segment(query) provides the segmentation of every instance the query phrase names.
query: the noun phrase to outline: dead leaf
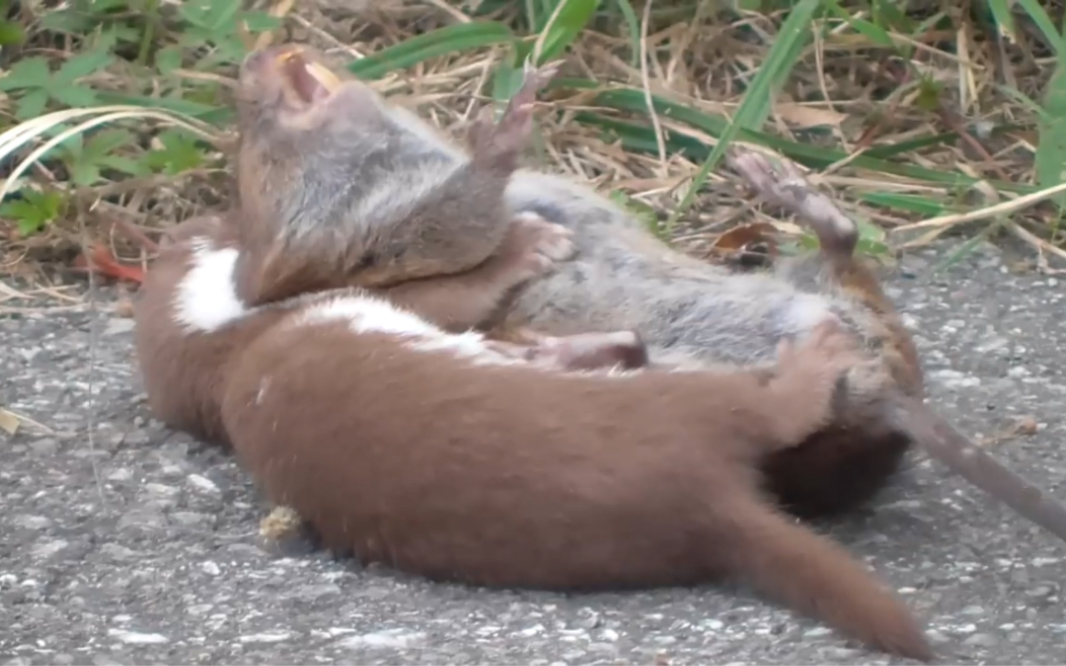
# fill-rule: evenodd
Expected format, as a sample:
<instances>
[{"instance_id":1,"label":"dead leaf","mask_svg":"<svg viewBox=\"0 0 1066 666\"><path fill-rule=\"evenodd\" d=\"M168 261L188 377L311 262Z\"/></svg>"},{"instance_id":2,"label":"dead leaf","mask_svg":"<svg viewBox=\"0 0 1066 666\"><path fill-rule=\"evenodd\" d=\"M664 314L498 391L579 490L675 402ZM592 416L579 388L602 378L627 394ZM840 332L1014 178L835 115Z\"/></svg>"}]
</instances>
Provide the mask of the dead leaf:
<instances>
[{"instance_id":1,"label":"dead leaf","mask_svg":"<svg viewBox=\"0 0 1066 666\"><path fill-rule=\"evenodd\" d=\"M123 318L132 318L134 314L133 302L129 298L124 298L117 301L114 306L112 311L115 316Z\"/></svg>"},{"instance_id":2,"label":"dead leaf","mask_svg":"<svg viewBox=\"0 0 1066 666\"><path fill-rule=\"evenodd\" d=\"M1027 436L1036 434L1038 432L1039 426L1035 418L1030 415L1026 415L1019 418L1015 424L1015 429L1018 434Z\"/></svg>"},{"instance_id":3,"label":"dead leaf","mask_svg":"<svg viewBox=\"0 0 1066 666\"><path fill-rule=\"evenodd\" d=\"M814 127L828 126L837 127L849 117L845 114L839 113L827 109L798 104L783 104L774 106L774 112L792 126L804 129Z\"/></svg>"},{"instance_id":4,"label":"dead leaf","mask_svg":"<svg viewBox=\"0 0 1066 666\"><path fill-rule=\"evenodd\" d=\"M712 243L711 248L714 252L731 254L748 250L753 246L762 245L767 246L771 255L777 253L774 238L777 228L772 224L764 222L757 222L735 227L722 234Z\"/></svg>"},{"instance_id":5,"label":"dead leaf","mask_svg":"<svg viewBox=\"0 0 1066 666\"><path fill-rule=\"evenodd\" d=\"M21 423L20 419L10 412L0 407L0 428L6 432L11 436L15 435Z\"/></svg>"},{"instance_id":6,"label":"dead leaf","mask_svg":"<svg viewBox=\"0 0 1066 666\"><path fill-rule=\"evenodd\" d=\"M96 243L89 254L81 254L72 261L74 268L80 270L91 270L100 275L119 280L123 280L138 284L143 283L144 273L140 267L124 265L118 262L107 247Z\"/></svg>"}]
</instances>

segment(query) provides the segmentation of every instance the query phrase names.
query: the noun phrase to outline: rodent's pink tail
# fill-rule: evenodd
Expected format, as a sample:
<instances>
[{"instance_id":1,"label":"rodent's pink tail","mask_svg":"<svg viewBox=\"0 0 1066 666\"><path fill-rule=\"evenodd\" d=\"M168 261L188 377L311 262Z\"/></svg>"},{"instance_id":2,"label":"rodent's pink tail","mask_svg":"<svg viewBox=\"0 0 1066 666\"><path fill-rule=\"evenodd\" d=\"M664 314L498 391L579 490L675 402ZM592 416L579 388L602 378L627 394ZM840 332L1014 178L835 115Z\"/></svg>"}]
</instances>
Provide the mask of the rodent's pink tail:
<instances>
[{"instance_id":1,"label":"rodent's pink tail","mask_svg":"<svg viewBox=\"0 0 1066 666\"><path fill-rule=\"evenodd\" d=\"M826 539L778 515L774 510L752 499L743 501L743 506L716 507L718 514L729 508L731 534L722 534L719 543L711 544L720 560L725 549L727 572L747 582L764 595L796 611L821 619L845 634L885 652L927 662L933 660L933 652L922 628L906 606L842 549Z\"/></svg>"}]
</instances>

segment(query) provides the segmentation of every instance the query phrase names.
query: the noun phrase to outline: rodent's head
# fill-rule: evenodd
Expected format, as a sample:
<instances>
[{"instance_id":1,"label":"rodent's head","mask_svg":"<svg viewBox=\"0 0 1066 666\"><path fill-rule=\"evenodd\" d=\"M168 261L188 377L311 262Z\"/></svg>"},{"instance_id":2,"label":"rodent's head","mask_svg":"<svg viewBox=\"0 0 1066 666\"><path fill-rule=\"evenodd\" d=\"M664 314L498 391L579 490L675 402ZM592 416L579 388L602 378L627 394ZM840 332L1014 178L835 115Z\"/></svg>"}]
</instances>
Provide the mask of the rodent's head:
<instances>
[{"instance_id":1,"label":"rodent's head","mask_svg":"<svg viewBox=\"0 0 1066 666\"><path fill-rule=\"evenodd\" d=\"M302 285L337 286L393 260L402 249L425 241L433 229L449 229L459 221L475 218L496 219L505 214L503 193L509 173L473 165L469 157L408 110L390 105L365 83L331 70L316 51L299 45L282 45L254 51L242 63L238 78L237 101L239 142L235 167L240 213L237 232L254 277L247 278L255 293L283 293L279 281L297 282L286 275L311 271L330 280L305 280Z\"/></svg>"},{"instance_id":2,"label":"rodent's head","mask_svg":"<svg viewBox=\"0 0 1066 666\"><path fill-rule=\"evenodd\" d=\"M352 161L373 150L385 122L380 97L365 84L350 77L343 78L328 67L319 53L307 47L288 44L256 50L248 55L239 68L236 101L239 137L236 170L241 208L262 222L269 220L285 224L302 215L317 215L330 197L320 196L334 191L355 176L350 167Z\"/></svg>"}]
</instances>

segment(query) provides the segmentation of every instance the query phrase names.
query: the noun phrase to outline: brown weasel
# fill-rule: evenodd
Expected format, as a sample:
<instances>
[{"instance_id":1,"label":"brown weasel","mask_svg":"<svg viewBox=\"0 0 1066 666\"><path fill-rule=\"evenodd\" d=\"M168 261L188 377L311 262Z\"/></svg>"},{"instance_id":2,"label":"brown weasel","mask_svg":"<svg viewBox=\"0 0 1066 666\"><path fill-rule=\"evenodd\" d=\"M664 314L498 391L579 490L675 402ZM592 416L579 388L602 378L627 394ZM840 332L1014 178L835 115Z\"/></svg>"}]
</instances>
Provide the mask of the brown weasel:
<instances>
[{"instance_id":1,"label":"brown weasel","mask_svg":"<svg viewBox=\"0 0 1066 666\"><path fill-rule=\"evenodd\" d=\"M234 223L225 216L204 216L190 219L167 230L160 242L161 250L148 271L134 301L134 339L137 364L152 414L166 425L220 445L229 444L219 415L223 372L233 355L272 323L285 308L276 308L254 319L242 319L253 307L241 300L236 289L235 268L241 256L233 234ZM472 273L445 279L432 288L442 298L429 300L424 289L416 300L425 312L441 314L439 320L471 326L493 305L479 300L488 297L495 275L528 274L532 267L547 271L539 243L543 238L543 225L526 216L516 222L500 253L481 268L482 274ZM498 353L566 371L616 367L628 369L647 366L647 351L641 338L632 332L621 331L570 336L541 336L519 344L493 340L487 341ZM225 327L225 335L217 333L227 322L239 319L240 323Z\"/></svg>"},{"instance_id":2,"label":"brown weasel","mask_svg":"<svg viewBox=\"0 0 1066 666\"><path fill-rule=\"evenodd\" d=\"M895 473L910 446L917 443L969 481L1059 537L1066 540L1066 508L965 439L923 402L923 375L913 341L873 273L853 255L858 231L847 217L813 225L822 247L816 254L778 262L773 273L739 274L699 261L663 244L612 202L560 176L519 169L510 176L501 201L480 209L495 192L472 186L479 196L454 209L448 237L439 218L426 228L435 240L420 244L410 264L416 270L432 255L434 270L446 274L447 255L460 245L459 258L493 252L493 236L484 231L493 218L504 222L520 212L531 212L572 229L577 255L557 265L554 271L513 291L514 302L500 310L499 330L530 329L554 335L621 330L637 331L649 346L652 360L720 365L757 366L768 361L781 338L804 334L826 319L841 318L863 340L870 359L852 372L849 401L837 418L799 447L775 453L764 463L769 490L792 512L805 517L847 510L871 498ZM308 232L307 215L292 225L301 235L297 265L345 240L349 259L380 252L363 238L413 234L421 218L410 211L431 210L437 200L451 197L464 177L478 184L477 161L407 110L391 106L363 84L331 74L312 51L288 45L293 69L281 73L276 51L260 58L244 77L245 125L271 126L249 150L263 168L250 185L286 181L288 165L268 162L275 144L301 148L300 156L328 175L333 215L320 231ZM261 101L280 89L289 91L283 98L312 100L304 125L290 127L263 117ZM332 119L327 107L313 103L333 96L348 98L354 111L342 123ZM320 275L318 280L340 284L349 276L343 267L331 276ZM391 279L402 279L405 263L393 262ZM291 194L279 189L272 201L279 206ZM373 202L372 218L351 214L365 209ZM343 183L357 181L354 191Z\"/></svg>"},{"instance_id":3,"label":"brown weasel","mask_svg":"<svg viewBox=\"0 0 1066 666\"><path fill-rule=\"evenodd\" d=\"M339 289L288 300L299 304L246 346L228 370L222 405L223 422L237 456L269 500L295 509L327 548L432 579L487 586L587 590L699 584L725 577L742 580L767 597L814 616L873 647L917 659L931 660L932 650L907 608L839 547L780 514L759 495L757 461L800 440L830 416L852 342L835 324L822 325L797 347L783 346L776 364L768 370L635 371L620 374L559 372L494 351L479 333L451 334L358 289Z\"/></svg>"}]
</instances>

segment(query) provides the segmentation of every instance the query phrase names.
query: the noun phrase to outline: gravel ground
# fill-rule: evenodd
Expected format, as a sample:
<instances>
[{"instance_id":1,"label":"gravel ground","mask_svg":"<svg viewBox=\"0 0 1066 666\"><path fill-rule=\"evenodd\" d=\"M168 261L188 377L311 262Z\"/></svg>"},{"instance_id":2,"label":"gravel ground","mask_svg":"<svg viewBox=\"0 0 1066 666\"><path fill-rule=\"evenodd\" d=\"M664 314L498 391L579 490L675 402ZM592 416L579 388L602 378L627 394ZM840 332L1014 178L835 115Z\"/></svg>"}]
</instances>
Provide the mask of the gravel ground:
<instances>
[{"instance_id":1,"label":"gravel ground","mask_svg":"<svg viewBox=\"0 0 1066 666\"><path fill-rule=\"evenodd\" d=\"M278 552L262 546L256 532L265 508L231 458L151 420L132 365L131 320L114 312L115 292L99 287L95 307L0 318L0 405L30 416L49 430L26 425L12 438L0 433L0 630L0 664L291 663L596 663L671 664L724 663L891 663L840 638L821 625L726 588L587 595L486 591L428 582L307 551ZM823 526L894 584L927 621L944 662L1056 664L1066 655L1066 607L1063 603L1066 548L927 461L916 461L910 475L875 506L846 523ZM947 248L909 257L889 284L919 336L933 402L965 432L990 439L999 457L1066 500L1066 379L1060 349L1066 346L1066 279L1007 271L1002 253L989 248L934 278L922 277Z\"/></svg>"}]
</instances>

